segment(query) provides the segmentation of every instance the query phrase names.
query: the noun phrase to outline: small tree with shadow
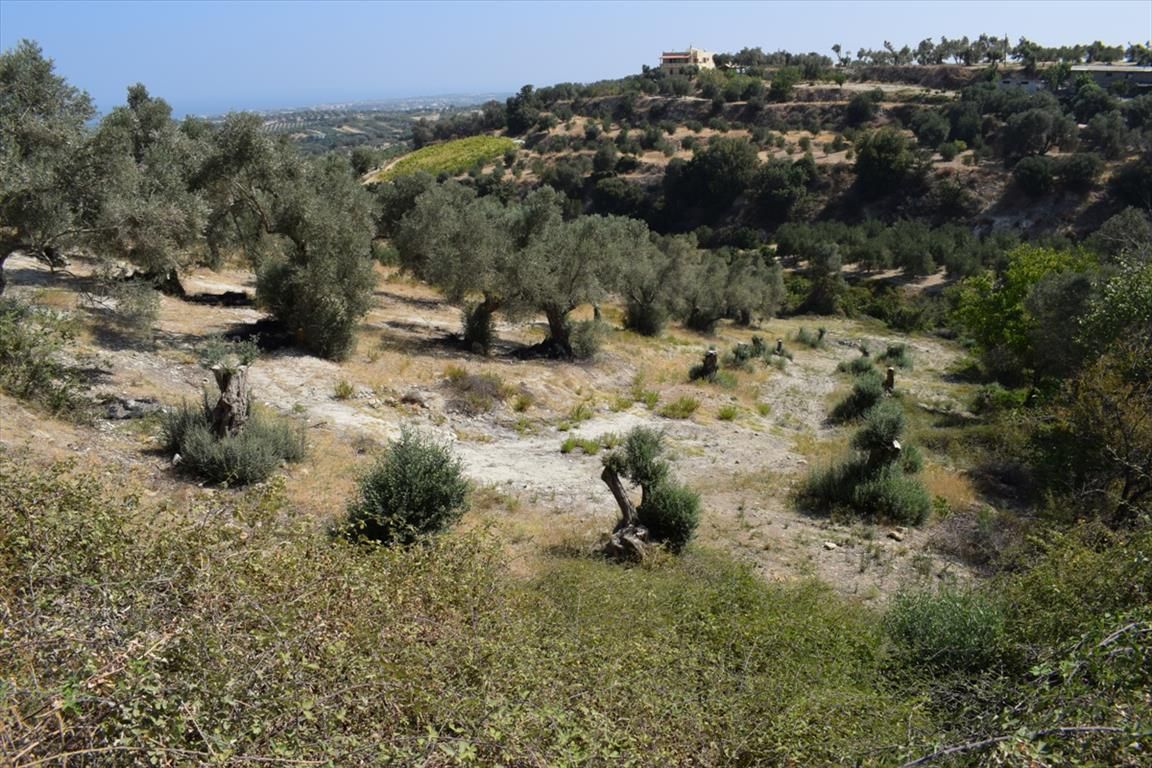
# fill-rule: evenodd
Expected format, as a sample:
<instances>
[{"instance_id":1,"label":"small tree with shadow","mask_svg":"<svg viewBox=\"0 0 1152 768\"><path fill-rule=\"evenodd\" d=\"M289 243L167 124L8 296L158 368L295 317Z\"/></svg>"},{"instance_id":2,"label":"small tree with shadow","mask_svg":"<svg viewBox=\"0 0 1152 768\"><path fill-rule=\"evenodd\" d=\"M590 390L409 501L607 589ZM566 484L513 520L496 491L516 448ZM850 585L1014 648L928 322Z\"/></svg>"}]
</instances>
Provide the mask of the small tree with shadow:
<instances>
[{"instance_id":1,"label":"small tree with shadow","mask_svg":"<svg viewBox=\"0 0 1152 768\"><path fill-rule=\"evenodd\" d=\"M905 427L903 409L897 400L884 400L866 412L864 425L852 438L853 456L834 465L814 470L804 481L798 493L799 504L814 510L846 512L851 515L879 521L918 524L925 520L931 505L927 492L915 476L922 464L920 454L913 446L904 445L899 439Z\"/></svg>"},{"instance_id":2,"label":"small tree with shadow","mask_svg":"<svg viewBox=\"0 0 1152 768\"><path fill-rule=\"evenodd\" d=\"M638 426L630 432L620 446L604 457L601 478L609 487L621 511L621 516L605 548L606 554L616 559L637 561L645 559L650 542L663 543L673 552L679 552L693 536L699 520L700 499L697 493L670 478L670 465L664 457L665 446L662 432ZM621 478L641 487L641 502L639 507L633 506Z\"/></svg>"},{"instance_id":3,"label":"small tree with shadow","mask_svg":"<svg viewBox=\"0 0 1152 768\"><path fill-rule=\"evenodd\" d=\"M461 463L446 444L406 428L398 439L391 443L375 465L360 479L357 498L348 506L347 532L350 537L385 544L409 544L447 529L458 520L468 508L468 483L463 474Z\"/></svg>"}]
</instances>

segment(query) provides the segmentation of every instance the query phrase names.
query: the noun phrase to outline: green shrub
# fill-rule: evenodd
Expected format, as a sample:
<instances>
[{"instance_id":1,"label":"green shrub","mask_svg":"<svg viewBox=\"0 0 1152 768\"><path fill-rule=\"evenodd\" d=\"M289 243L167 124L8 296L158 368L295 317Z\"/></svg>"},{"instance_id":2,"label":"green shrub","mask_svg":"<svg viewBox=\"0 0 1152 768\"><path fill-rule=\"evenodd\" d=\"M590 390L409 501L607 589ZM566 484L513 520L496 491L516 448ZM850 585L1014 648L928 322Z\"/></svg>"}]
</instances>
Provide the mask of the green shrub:
<instances>
[{"instance_id":1,"label":"green shrub","mask_svg":"<svg viewBox=\"0 0 1152 768\"><path fill-rule=\"evenodd\" d=\"M1051 159L1043 156L1031 156L1021 159L1013 169L1013 177L1017 184L1027 195L1035 197L1041 196L1050 192L1054 184L1053 164Z\"/></svg>"},{"instance_id":2,"label":"green shrub","mask_svg":"<svg viewBox=\"0 0 1152 768\"><path fill-rule=\"evenodd\" d=\"M874 520L911 525L919 525L925 521L931 509L931 498L918 479L905 473L901 464L888 464L878 471L866 475L851 488L851 506L857 515Z\"/></svg>"},{"instance_id":3,"label":"green shrub","mask_svg":"<svg viewBox=\"0 0 1152 768\"><path fill-rule=\"evenodd\" d=\"M665 543L672 552L679 552L693 535L698 523L700 502L698 494L672 480L670 476L671 466L664 457L665 449L663 432L638 426L629 432L614 450L602 459L605 468L641 487L643 501L636 511L639 524L647 528L652 541Z\"/></svg>"},{"instance_id":4,"label":"green shrub","mask_svg":"<svg viewBox=\"0 0 1152 768\"><path fill-rule=\"evenodd\" d=\"M903 343L889 344L884 353L878 358L882 363L903 369L912 369L912 360L910 351L907 345Z\"/></svg>"},{"instance_id":5,"label":"green shrub","mask_svg":"<svg viewBox=\"0 0 1152 768\"><path fill-rule=\"evenodd\" d=\"M717 418L722 421L731 421L735 420L739 413L739 409L734 405L729 404L720 407L717 414Z\"/></svg>"},{"instance_id":6,"label":"green shrub","mask_svg":"<svg viewBox=\"0 0 1152 768\"><path fill-rule=\"evenodd\" d=\"M875 366L872 358L866 354L848 361L842 362L837 366L837 370L841 372L849 372L855 375L860 375L875 371Z\"/></svg>"},{"instance_id":7,"label":"green shrub","mask_svg":"<svg viewBox=\"0 0 1152 768\"><path fill-rule=\"evenodd\" d=\"M831 414L832 421L841 422L849 421L860 417L876 404L883 395L883 379L880 374L873 369L857 376L854 381L852 390L846 398L836 405Z\"/></svg>"},{"instance_id":8,"label":"green shrub","mask_svg":"<svg viewBox=\"0 0 1152 768\"><path fill-rule=\"evenodd\" d=\"M814 332L805 327L800 327L795 334L794 338L799 343L812 349L821 348L824 346L825 329L821 328Z\"/></svg>"},{"instance_id":9,"label":"green shrub","mask_svg":"<svg viewBox=\"0 0 1152 768\"><path fill-rule=\"evenodd\" d=\"M668 310L662 305L655 302L642 302L630 300L626 303L624 321L624 327L645 336L659 336L668 321Z\"/></svg>"},{"instance_id":10,"label":"green shrub","mask_svg":"<svg viewBox=\"0 0 1152 768\"><path fill-rule=\"evenodd\" d=\"M636 427L627 434L620 449L604 459L606 466L612 465L617 472L643 487L652 488L664 482L668 476L670 469L668 462L663 457L665 449L662 431L644 427Z\"/></svg>"},{"instance_id":11,"label":"green shrub","mask_svg":"<svg viewBox=\"0 0 1152 768\"><path fill-rule=\"evenodd\" d=\"M863 425L852 438L852 446L870 456L888 457L894 449L893 443L899 438L905 427L905 419L903 409L897 401L887 400L876 405L865 413Z\"/></svg>"},{"instance_id":12,"label":"green shrub","mask_svg":"<svg viewBox=\"0 0 1152 768\"><path fill-rule=\"evenodd\" d=\"M682 396L676 400L665 405L659 412L661 416L674 419L685 419L690 417L699 407L699 401L689 396Z\"/></svg>"},{"instance_id":13,"label":"green shrub","mask_svg":"<svg viewBox=\"0 0 1152 768\"><path fill-rule=\"evenodd\" d=\"M842 461L826 465L814 467L800 484L797 490L797 496L801 506L813 509L831 510L845 505L851 498L852 488L862 479L864 467L861 461Z\"/></svg>"},{"instance_id":14,"label":"green shrub","mask_svg":"<svg viewBox=\"0 0 1152 768\"><path fill-rule=\"evenodd\" d=\"M446 529L458 520L467 508L468 483L463 475L461 463L445 444L406 428L398 439L391 442L376 464L359 481L358 497L348 506L348 531L353 537L385 544L408 544Z\"/></svg>"},{"instance_id":15,"label":"green shrub","mask_svg":"<svg viewBox=\"0 0 1152 768\"><path fill-rule=\"evenodd\" d=\"M698 494L687 487L671 481L663 481L654 486L643 503L637 510L639 522L647 528L652 539L666 544L671 551L679 553L692 537L698 525L700 510L700 498Z\"/></svg>"},{"instance_id":16,"label":"green shrub","mask_svg":"<svg viewBox=\"0 0 1152 768\"><path fill-rule=\"evenodd\" d=\"M601 349L610 329L607 324L596 320L588 320L575 323L571 329L570 342L574 358L580 360L588 360L593 358Z\"/></svg>"},{"instance_id":17,"label":"green shrub","mask_svg":"<svg viewBox=\"0 0 1152 768\"><path fill-rule=\"evenodd\" d=\"M339 400L346 400L351 398L355 394L355 389L353 385L345 379L339 379L334 387L334 397Z\"/></svg>"},{"instance_id":18,"label":"green shrub","mask_svg":"<svg viewBox=\"0 0 1152 768\"><path fill-rule=\"evenodd\" d=\"M994 586L1005 606L1011 606L1009 621L1013 635L1027 645L1062 644L1083 634L1108 618L1138 607L1149 607L1148 597L1152 592L1152 527L1147 526L1130 531L1113 531L1098 523L1083 522L1063 531L1055 531L1031 539L1030 550L1022 554L1031 567L1022 573L1004 574Z\"/></svg>"},{"instance_id":19,"label":"green shrub","mask_svg":"<svg viewBox=\"0 0 1152 768\"><path fill-rule=\"evenodd\" d=\"M855 516L882 521L918 525L926 519L931 509L931 498L913 474L919 471L922 461L919 451L912 446L897 443L904 427L903 410L898 400L885 400L867 411L864 424L852 438L855 455L834 465L814 469L799 486L797 497L800 504L815 509L843 512Z\"/></svg>"},{"instance_id":20,"label":"green shrub","mask_svg":"<svg viewBox=\"0 0 1152 768\"><path fill-rule=\"evenodd\" d=\"M0 388L16 397L36 402L54 414L64 414L80 420L89 412L81 391L81 382L75 371L63 362L61 354L74 338L72 320L62 313L36 307L25 301L0 297Z\"/></svg>"},{"instance_id":21,"label":"green shrub","mask_svg":"<svg viewBox=\"0 0 1152 768\"><path fill-rule=\"evenodd\" d=\"M237 434L218 439L210 432L212 410L206 393L204 400L199 406L185 403L165 413L162 423L162 437L166 450L181 455L179 468L212 483L233 486L241 486L261 482L269 477L285 462L297 462L305 456L306 444L302 427L282 418L266 414L257 408L253 410L244 426Z\"/></svg>"},{"instance_id":22,"label":"green shrub","mask_svg":"<svg viewBox=\"0 0 1152 768\"><path fill-rule=\"evenodd\" d=\"M884 624L887 632L896 645L900 658L906 663L946 672L977 672L995 667L1004 660L1006 649L1005 617L996 604L979 592L945 589L936 593L924 592L906 593L898 596L886 614Z\"/></svg>"}]
</instances>

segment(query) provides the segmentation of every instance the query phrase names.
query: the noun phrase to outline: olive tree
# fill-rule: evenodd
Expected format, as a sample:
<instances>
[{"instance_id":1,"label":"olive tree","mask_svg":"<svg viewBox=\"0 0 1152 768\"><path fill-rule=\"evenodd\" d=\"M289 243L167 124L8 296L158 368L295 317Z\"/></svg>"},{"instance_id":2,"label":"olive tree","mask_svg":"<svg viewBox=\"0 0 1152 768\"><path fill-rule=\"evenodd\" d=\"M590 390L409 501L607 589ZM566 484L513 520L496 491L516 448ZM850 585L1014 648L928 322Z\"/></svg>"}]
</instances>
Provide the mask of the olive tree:
<instances>
[{"instance_id":1,"label":"olive tree","mask_svg":"<svg viewBox=\"0 0 1152 768\"><path fill-rule=\"evenodd\" d=\"M191 181L206 152L206 143L183 132L172 119L170 106L163 100L150 96L144 85L130 86L126 105L114 108L103 120L86 148L76 176L85 177L81 187L89 193L77 213L88 227L89 243L103 256L121 258L140 268L160 288L180 295L179 271L187 266L201 245L209 207L200 192L191 188Z\"/></svg>"},{"instance_id":2,"label":"olive tree","mask_svg":"<svg viewBox=\"0 0 1152 768\"><path fill-rule=\"evenodd\" d=\"M333 153L316 160L302 161L302 184L283 192L274 231L289 242L261 263L257 272L257 300L281 320L308 350L328 358L342 358L352 350L357 322L369 310L375 279L371 250L373 214L370 196L350 173L347 159Z\"/></svg>"},{"instance_id":3,"label":"olive tree","mask_svg":"<svg viewBox=\"0 0 1152 768\"><path fill-rule=\"evenodd\" d=\"M658 336L670 316L678 311L683 300L689 273L689 254L695 251L695 242L687 237L671 236L657 239L636 250L620 265L619 290L625 304L625 327L646 336Z\"/></svg>"},{"instance_id":4,"label":"olive tree","mask_svg":"<svg viewBox=\"0 0 1152 768\"><path fill-rule=\"evenodd\" d=\"M3 263L12 253L19 250L50 265L59 265L61 249L76 241L84 227L77 214L75 202L77 188L72 169L86 141L84 123L94 115L94 109L90 97L54 73L54 63L43 56L40 45L24 39L16 47L0 54L0 293L4 289Z\"/></svg>"},{"instance_id":5,"label":"olive tree","mask_svg":"<svg viewBox=\"0 0 1152 768\"><path fill-rule=\"evenodd\" d=\"M917 158L908 140L894 129L884 128L862 136L857 142L857 156L855 167L859 188L867 197L877 197L902 189L918 170Z\"/></svg>"},{"instance_id":6,"label":"olive tree","mask_svg":"<svg viewBox=\"0 0 1152 768\"><path fill-rule=\"evenodd\" d=\"M599 302L616 286L619 265L648 245L648 228L644 222L622 217L585 216L569 221L552 217L525 248L521 274L527 300L547 318L550 337L545 341L555 355L573 357L569 314L580 305Z\"/></svg>"},{"instance_id":7,"label":"olive tree","mask_svg":"<svg viewBox=\"0 0 1152 768\"><path fill-rule=\"evenodd\" d=\"M492 197L477 198L473 190L452 181L421 194L398 226L395 241L403 265L419 277L440 289L451 302L467 303L464 312L464 340L471 347L487 354L493 339L492 325L495 312L517 315L524 306L516 262L524 244L531 237L525 232L542 224L532 216L533 211L516 206L507 207ZM546 209L541 213L545 219L559 214Z\"/></svg>"},{"instance_id":8,"label":"olive tree","mask_svg":"<svg viewBox=\"0 0 1152 768\"><path fill-rule=\"evenodd\" d=\"M371 196L352 174L347 159L333 153L316 159L301 158L288 144L261 133L261 121L256 115L234 114L212 135L212 147L194 182L212 206L207 233L208 250L219 258L227 248L241 248L257 271L257 300L277 317L306 349L326 357L341 358L351 350L356 324L369 308L375 277L371 256L371 241L375 228L375 213Z\"/></svg>"}]
</instances>

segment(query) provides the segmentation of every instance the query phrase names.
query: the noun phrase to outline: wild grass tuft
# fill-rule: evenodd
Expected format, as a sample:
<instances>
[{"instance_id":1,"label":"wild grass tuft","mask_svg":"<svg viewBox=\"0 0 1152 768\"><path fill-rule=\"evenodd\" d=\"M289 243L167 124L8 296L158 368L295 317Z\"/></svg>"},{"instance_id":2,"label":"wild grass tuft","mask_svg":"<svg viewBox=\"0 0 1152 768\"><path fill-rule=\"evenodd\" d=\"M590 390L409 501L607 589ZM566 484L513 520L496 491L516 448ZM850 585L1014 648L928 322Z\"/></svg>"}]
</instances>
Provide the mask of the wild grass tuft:
<instances>
[{"instance_id":1,"label":"wild grass tuft","mask_svg":"<svg viewBox=\"0 0 1152 768\"><path fill-rule=\"evenodd\" d=\"M338 400L348 400L355 394L355 388L351 383L345 379L341 379L334 385L334 397Z\"/></svg>"},{"instance_id":2,"label":"wild grass tuft","mask_svg":"<svg viewBox=\"0 0 1152 768\"><path fill-rule=\"evenodd\" d=\"M461 412L473 415L489 412L512 395L512 389L506 385L499 375L492 373L472 374L459 365L450 365L445 368L444 374L447 386L453 390L455 396L449 401L449 407Z\"/></svg>"},{"instance_id":3,"label":"wild grass tuft","mask_svg":"<svg viewBox=\"0 0 1152 768\"><path fill-rule=\"evenodd\" d=\"M699 401L689 396L683 396L665 406L658 411L660 415L666 418L677 419L688 419L699 407Z\"/></svg>"}]
</instances>

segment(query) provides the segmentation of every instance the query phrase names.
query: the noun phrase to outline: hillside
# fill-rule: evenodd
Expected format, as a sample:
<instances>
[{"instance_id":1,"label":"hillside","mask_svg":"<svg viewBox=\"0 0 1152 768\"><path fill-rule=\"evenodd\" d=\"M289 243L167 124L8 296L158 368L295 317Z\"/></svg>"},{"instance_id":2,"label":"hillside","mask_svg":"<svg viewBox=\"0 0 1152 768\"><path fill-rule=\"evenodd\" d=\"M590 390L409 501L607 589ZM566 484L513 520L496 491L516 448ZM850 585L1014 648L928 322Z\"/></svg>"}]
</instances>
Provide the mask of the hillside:
<instances>
[{"instance_id":1,"label":"hillside","mask_svg":"<svg viewBox=\"0 0 1152 768\"><path fill-rule=\"evenodd\" d=\"M272 126L255 114L181 123L143 85L93 127L90 103L27 41L0 58L0 128L9 175L0 193L0 744L12 763L607 766L810 765L1146 765L1152 716L1152 225L1151 94L1105 90L1033 49L1053 87L1034 92L1011 86L998 40L918 55L990 62L911 66L911 49L864 52L855 63L809 54L722 53L725 69L550 86L411 125L412 151L385 158L368 145L369 126L333 112L336 148L302 151L291 120Z\"/></svg>"},{"instance_id":2,"label":"hillside","mask_svg":"<svg viewBox=\"0 0 1152 768\"><path fill-rule=\"evenodd\" d=\"M659 231L684 231L700 227L749 229L760 242L769 242L780 222L894 220L962 223L980 233L1006 229L1028 237L1083 238L1127 205L1145 205L1149 189L1140 154L1145 151L1149 96L1135 89L1117 97L1082 75L1056 93L1017 86L1029 77L1022 68L862 66L834 78L787 81L778 92L770 87L787 70L764 69L760 79L735 72L702 71L694 79L651 70L640 76L588 86L567 84L535 90L530 85L508 101L507 118L487 104L482 118L437 123L437 137L487 128L525 139L517 161L473 168L472 177L486 188L510 174L520 187L546 182L562 190L586 212L637 215ZM751 144L760 166L723 168L729 183L721 202L702 209L688 186L712 188L719 182L691 177L678 189L666 174L704 170L699 160L718 137ZM895 132L895 142L882 162L900 164L899 172L877 186L858 182L856 141L885 128ZM816 168L807 180L782 189L779 168L810 156ZM594 164L595 155L611 147L616 156Z\"/></svg>"}]
</instances>

